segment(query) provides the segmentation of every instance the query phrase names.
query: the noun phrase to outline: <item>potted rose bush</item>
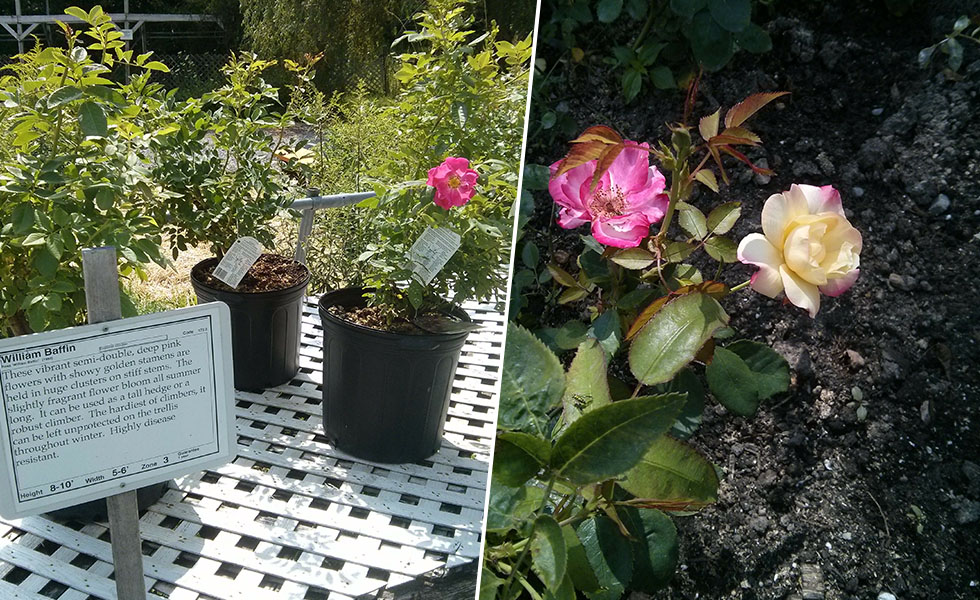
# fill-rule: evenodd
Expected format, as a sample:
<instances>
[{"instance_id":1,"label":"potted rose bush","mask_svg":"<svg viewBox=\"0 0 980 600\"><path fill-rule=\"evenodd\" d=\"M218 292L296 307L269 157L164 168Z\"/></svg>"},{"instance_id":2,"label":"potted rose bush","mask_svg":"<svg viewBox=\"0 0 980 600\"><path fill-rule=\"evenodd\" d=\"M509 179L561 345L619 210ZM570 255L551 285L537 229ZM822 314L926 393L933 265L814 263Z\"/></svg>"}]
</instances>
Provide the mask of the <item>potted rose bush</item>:
<instances>
[{"instance_id":1,"label":"potted rose bush","mask_svg":"<svg viewBox=\"0 0 980 600\"><path fill-rule=\"evenodd\" d=\"M398 76L404 88L389 114L401 122L401 133L373 173L377 198L365 202L369 216L364 225L374 238L359 257L367 274L362 285L325 294L319 304L324 330L324 428L327 437L342 451L380 462L409 462L426 458L439 448L458 356L468 332L474 328L458 305L472 299L489 300L505 287L512 221L510 211L515 199L530 51L530 37L517 45L495 40L494 30L481 40L469 28L468 2L448 1L431 2L427 11L416 17L421 30L407 35L426 44L423 50L402 55Z\"/></svg>"},{"instance_id":2,"label":"potted rose bush","mask_svg":"<svg viewBox=\"0 0 980 600\"><path fill-rule=\"evenodd\" d=\"M214 270L238 238L251 237L265 248L272 248L275 234L273 219L291 202L287 178L280 167L278 155L286 150L281 132L290 120L287 112L277 112L278 90L265 82L261 73L275 63L261 60L248 52L233 55L223 70L228 80L220 89L180 103L171 97L162 113L173 122L166 135L155 143L156 166L152 175L167 188L167 201L157 207L157 219L174 255L194 245L207 243L215 256L193 266L190 279L200 302L223 301L231 308L236 388L250 390L261 389L289 381L298 370L302 302L310 276L306 266L288 257L264 252L234 289L214 275Z\"/></svg>"},{"instance_id":3,"label":"potted rose bush","mask_svg":"<svg viewBox=\"0 0 980 600\"><path fill-rule=\"evenodd\" d=\"M513 323L508 333L480 598L510 600L523 597L617 599L630 591L652 593L668 584L678 562L677 532L670 515L687 515L717 501L720 471L692 444L706 401L711 397L736 416L751 417L764 400L789 389L788 363L766 344L735 337L724 302L729 295L750 288L770 297L785 296L786 301L816 316L823 296L839 296L858 279L862 236L846 219L839 193L833 187L796 184L764 201L760 233L750 233L736 243L728 237L742 210L739 202L716 202L710 194L692 195L696 185L720 193L719 178L727 182L724 155L765 173L737 148L762 143L745 122L781 92L752 95L722 115L721 109L693 125L672 124L669 143L650 144L627 140L606 126L590 127L574 140L566 156L552 165L546 187L556 206L558 226L569 229L588 228L580 255L565 268L551 261L546 268L560 290L556 302L580 307L591 321L535 334ZM737 261L758 267L749 280L729 286L722 276L726 266ZM566 369L552 350L556 346L576 350ZM693 86L684 121L693 106Z\"/></svg>"}]
</instances>

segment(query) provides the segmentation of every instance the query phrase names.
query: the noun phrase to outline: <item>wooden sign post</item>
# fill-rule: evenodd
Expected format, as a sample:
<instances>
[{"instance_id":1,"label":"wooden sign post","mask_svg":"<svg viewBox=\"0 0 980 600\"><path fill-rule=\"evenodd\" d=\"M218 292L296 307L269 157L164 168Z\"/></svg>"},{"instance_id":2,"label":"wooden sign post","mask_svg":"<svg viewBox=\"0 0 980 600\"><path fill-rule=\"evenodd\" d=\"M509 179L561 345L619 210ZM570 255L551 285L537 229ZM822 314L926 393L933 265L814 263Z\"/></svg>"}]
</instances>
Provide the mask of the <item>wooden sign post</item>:
<instances>
[{"instance_id":1,"label":"wooden sign post","mask_svg":"<svg viewBox=\"0 0 980 600\"><path fill-rule=\"evenodd\" d=\"M112 247L83 250L83 270L90 325L0 340L0 516L15 518L41 513L106 497L118 599L145 600L136 488L228 463L236 455L233 408L234 396L229 309L224 303L213 303L122 320L116 253Z\"/></svg>"},{"instance_id":2,"label":"wooden sign post","mask_svg":"<svg viewBox=\"0 0 980 600\"><path fill-rule=\"evenodd\" d=\"M141 543L136 489L106 497L117 595L120 600L145 600ZM83 249L83 272L89 325L122 318L116 250L113 246L93 249Z\"/></svg>"}]
</instances>

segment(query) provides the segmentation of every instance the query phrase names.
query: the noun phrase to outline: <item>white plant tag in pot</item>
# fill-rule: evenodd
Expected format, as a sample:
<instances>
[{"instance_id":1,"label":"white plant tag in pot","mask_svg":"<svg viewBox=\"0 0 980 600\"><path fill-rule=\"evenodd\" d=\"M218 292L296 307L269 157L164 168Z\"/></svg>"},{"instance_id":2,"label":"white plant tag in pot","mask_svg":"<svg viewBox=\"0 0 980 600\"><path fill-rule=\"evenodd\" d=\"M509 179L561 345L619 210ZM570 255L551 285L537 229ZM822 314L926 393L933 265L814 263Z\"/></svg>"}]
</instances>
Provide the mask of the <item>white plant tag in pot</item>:
<instances>
[{"instance_id":1,"label":"white plant tag in pot","mask_svg":"<svg viewBox=\"0 0 980 600\"><path fill-rule=\"evenodd\" d=\"M237 239L213 271L213 276L233 288L237 288L244 276L260 257L263 251L262 245L254 238L246 236Z\"/></svg>"},{"instance_id":2,"label":"white plant tag in pot","mask_svg":"<svg viewBox=\"0 0 980 600\"><path fill-rule=\"evenodd\" d=\"M459 235L449 229L441 228L436 229L428 227L416 241L410 249L409 258L413 266L413 277L424 285L428 285L453 255L459 247L461 239Z\"/></svg>"}]
</instances>

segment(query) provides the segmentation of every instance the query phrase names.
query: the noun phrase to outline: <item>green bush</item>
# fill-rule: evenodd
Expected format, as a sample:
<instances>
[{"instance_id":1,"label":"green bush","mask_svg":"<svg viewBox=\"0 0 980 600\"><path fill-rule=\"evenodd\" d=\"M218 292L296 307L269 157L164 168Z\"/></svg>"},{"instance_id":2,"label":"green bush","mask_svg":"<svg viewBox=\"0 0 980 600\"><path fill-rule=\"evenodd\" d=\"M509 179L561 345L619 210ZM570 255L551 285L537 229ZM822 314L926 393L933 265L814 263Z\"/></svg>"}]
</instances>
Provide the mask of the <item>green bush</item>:
<instances>
[{"instance_id":1,"label":"green bush","mask_svg":"<svg viewBox=\"0 0 980 600\"><path fill-rule=\"evenodd\" d=\"M372 180L369 174L384 157L392 139L398 134L399 122L388 109L390 102L382 97L370 95L362 82L351 93L336 93L328 99L313 87L299 85L293 88L294 109L311 126L313 138L309 144L314 153L306 155L307 167L305 175L308 187L318 189L323 195L369 191ZM324 290L361 285L366 275L365 264L357 259L376 235L371 229L370 209L361 205L316 211L313 233L308 240L307 264L312 273L311 289ZM295 226L288 229L287 245L295 243Z\"/></svg>"},{"instance_id":2,"label":"green bush","mask_svg":"<svg viewBox=\"0 0 980 600\"><path fill-rule=\"evenodd\" d=\"M282 132L289 121L289 115L278 108L278 90L265 82L261 73L275 63L258 59L248 52L232 56L223 70L228 80L222 87L201 97L178 103L172 93L160 113L166 134L154 140L155 166L151 176L167 190L166 201L155 206L153 213L168 239L173 257L190 246L206 242L217 256L222 256L239 236L253 236L267 248L273 247L275 235L272 219L292 199L287 190L287 178L280 168L278 154L287 150Z\"/></svg>"},{"instance_id":3,"label":"green bush","mask_svg":"<svg viewBox=\"0 0 980 600\"><path fill-rule=\"evenodd\" d=\"M143 264L162 261L159 228L145 210L160 200L161 192L150 177L149 145L164 133L155 129L151 114L162 98L162 88L150 83L150 71L168 69L164 64L150 60L150 54L137 55L125 50L120 34L99 6L88 12L72 7L67 12L91 25L83 32L62 25L67 41L65 48L33 48L10 67L12 73L0 79L1 118L12 126L3 141L3 172L0 176L0 267L0 330L16 335L77 324L83 320L85 307L81 260L81 248L112 245L118 248L121 274L143 273ZM128 64L137 74L124 86L107 78L114 65ZM80 39L83 35L91 39L87 46Z\"/></svg>"}]
</instances>

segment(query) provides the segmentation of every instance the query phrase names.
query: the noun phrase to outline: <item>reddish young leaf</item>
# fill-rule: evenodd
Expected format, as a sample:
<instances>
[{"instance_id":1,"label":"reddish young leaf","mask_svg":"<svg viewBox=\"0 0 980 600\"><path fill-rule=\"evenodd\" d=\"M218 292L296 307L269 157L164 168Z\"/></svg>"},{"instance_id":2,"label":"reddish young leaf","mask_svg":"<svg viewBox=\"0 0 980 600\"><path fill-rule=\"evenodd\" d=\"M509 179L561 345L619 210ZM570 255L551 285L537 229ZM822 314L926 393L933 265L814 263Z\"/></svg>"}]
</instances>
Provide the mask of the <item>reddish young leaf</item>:
<instances>
[{"instance_id":1,"label":"reddish young leaf","mask_svg":"<svg viewBox=\"0 0 980 600\"><path fill-rule=\"evenodd\" d=\"M693 287L698 291L719 300L729 293L729 289L727 285L721 282L710 280L701 283Z\"/></svg>"},{"instance_id":2,"label":"reddish young leaf","mask_svg":"<svg viewBox=\"0 0 980 600\"><path fill-rule=\"evenodd\" d=\"M700 134L705 141L709 140L718 134L721 109L719 108L716 112L708 116L702 117L699 122L699 130Z\"/></svg>"},{"instance_id":3,"label":"reddish young leaf","mask_svg":"<svg viewBox=\"0 0 980 600\"><path fill-rule=\"evenodd\" d=\"M742 138L750 140L756 143L761 143L762 141L758 135L744 127L731 127L726 129L721 133L724 135Z\"/></svg>"},{"instance_id":4,"label":"reddish young leaf","mask_svg":"<svg viewBox=\"0 0 980 600\"><path fill-rule=\"evenodd\" d=\"M697 76L692 79L688 87L687 93L684 106L683 123L686 124L689 120L692 113L697 95L699 84L703 71L699 70Z\"/></svg>"},{"instance_id":5,"label":"reddish young leaf","mask_svg":"<svg viewBox=\"0 0 980 600\"><path fill-rule=\"evenodd\" d=\"M718 167L723 180L726 185L730 183L728 178L719 152L717 147L709 144L708 149L710 153Z\"/></svg>"},{"instance_id":6,"label":"reddish young leaf","mask_svg":"<svg viewBox=\"0 0 980 600\"><path fill-rule=\"evenodd\" d=\"M735 150L729 146L719 146L720 150L734 157L747 165L756 173L767 175L772 175L775 173L768 169L756 166L743 154Z\"/></svg>"},{"instance_id":7,"label":"reddish young leaf","mask_svg":"<svg viewBox=\"0 0 980 600\"><path fill-rule=\"evenodd\" d=\"M745 145L756 146L758 143L746 138L727 135L723 133L715 136L709 140L709 143L714 146L735 145Z\"/></svg>"},{"instance_id":8,"label":"reddish young leaf","mask_svg":"<svg viewBox=\"0 0 980 600\"><path fill-rule=\"evenodd\" d=\"M699 361L704 364L707 365L711 363L713 357L715 346L714 338L709 339L695 355L695 360Z\"/></svg>"},{"instance_id":9,"label":"reddish young leaf","mask_svg":"<svg viewBox=\"0 0 980 600\"><path fill-rule=\"evenodd\" d=\"M575 143L560 164L555 176L560 175L578 166L599 158L607 146L604 142L596 141L589 141L591 142Z\"/></svg>"},{"instance_id":10,"label":"reddish young leaf","mask_svg":"<svg viewBox=\"0 0 980 600\"><path fill-rule=\"evenodd\" d=\"M622 143L623 139L616 131L609 127L600 125L587 128L579 137L571 141L571 143L579 143L595 141L600 141L609 144L615 144Z\"/></svg>"},{"instance_id":11,"label":"reddish young leaf","mask_svg":"<svg viewBox=\"0 0 980 600\"><path fill-rule=\"evenodd\" d=\"M790 92L770 92L753 94L748 97L728 111L725 118L725 127L737 127L770 102Z\"/></svg>"},{"instance_id":12,"label":"reddish young leaf","mask_svg":"<svg viewBox=\"0 0 980 600\"><path fill-rule=\"evenodd\" d=\"M609 169L614 161L626 146L621 143L619 144L607 146L599 158L597 167L590 185L590 191L594 191L601 178Z\"/></svg>"},{"instance_id":13,"label":"reddish young leaf","mask_svg":"<svg viewBox=\"0 0 980 600\"><path fill-rule=\"evenodd\" d=\"M639 314L630 327L625 337L625 341L633 338L654 315L663 307L672 296L668 295L659 298L655 300L649 305Z\"/></svg>"}]
</instances>

